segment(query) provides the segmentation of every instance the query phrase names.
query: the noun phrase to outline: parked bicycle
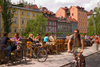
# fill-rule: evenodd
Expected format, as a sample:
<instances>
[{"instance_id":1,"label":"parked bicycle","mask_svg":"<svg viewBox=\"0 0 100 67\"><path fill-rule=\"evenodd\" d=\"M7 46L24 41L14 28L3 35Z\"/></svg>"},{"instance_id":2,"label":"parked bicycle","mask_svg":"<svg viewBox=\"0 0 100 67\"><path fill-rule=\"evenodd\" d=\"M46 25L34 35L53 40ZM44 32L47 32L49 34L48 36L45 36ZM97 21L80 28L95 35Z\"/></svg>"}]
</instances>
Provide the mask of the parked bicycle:
<instances>
[{"instance_id":1,"label":"parked bicycle","mask_svg":"<svg viewBox=\"0 0 100 67\"><path fill-rule=\"evenodd\" d=\"M72 61L70 67L85 67L86 63L85 62L85 58L82 54L84 61L84 66L82 66L82 62L79 57L78 57L76 52L75 51L71 52L76 55L74 55L74 60Z\"/></svg>"},{"instance_id":2,"label":"parked bicycle","mask_svg":"<svg viewBox=\"0 0 100 67\"><path fill-rule=\"evenodd\" d=\"M47 51L42 47L38 44L34 42L29 42L30 45L29 48L26 48L26 56L32 58L33 57L38 58L36 59L40 62L45 62L47 58ZM35 48L37 52L35 54L34 50Z\"/></svg>"}]
</instances>

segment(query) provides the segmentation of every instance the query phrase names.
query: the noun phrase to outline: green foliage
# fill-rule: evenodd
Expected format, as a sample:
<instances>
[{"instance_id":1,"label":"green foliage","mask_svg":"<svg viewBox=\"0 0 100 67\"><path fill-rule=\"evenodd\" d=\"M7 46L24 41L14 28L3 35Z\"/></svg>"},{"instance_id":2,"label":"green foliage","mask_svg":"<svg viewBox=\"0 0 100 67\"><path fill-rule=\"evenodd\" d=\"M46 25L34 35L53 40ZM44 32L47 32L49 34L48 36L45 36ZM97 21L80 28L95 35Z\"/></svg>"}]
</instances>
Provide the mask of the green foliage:
<instances>
[{"instance_id":1,"label":"green foliage","mask_svg":"<svg viewBox=\"0 0 100 67\"><path fill-rule=\"evenodd\" d=\"M60 35L64 33L63 32L60 32L56 33L56 35Z\"/></svg>"},{"instance_id":2,"label":"green foliage","mask_svg":"<svg viewBox=\"0 0 100 67\"><path fill-rule=\"evenodd\" d=\"M89 36L94 35L94 19L92 14L92 16L89 20L88 18L88 24L89 22L88 27L88 34ZM96 34L99 35L100 35L100 29L99 31L100 27L100 12L99 14L100 8L99 9L96 7L93 9L96 10L97 14L97 16L95 20L96 22Z\"/></svg>"},{"instance_id":3,"label":"green foliage","mask_svg":"<svg viewBox=\"0 0 100 67\"><path fill-rule=\"evenodd\" d=\"M33 5L24 0L19 0L18 4L22 4L21 3L24 5L15 5L21 7L22 7L31 5Z\"/></svg>"},{"instance_id":4,"label":"green foliage","mask_svg":"<svg viewBox=\"0 0 100 67\"><path fill-rule=\"evenodd\" d=\"M67 36L69 34L72 35L72 33L66 33Z\"/></svg>"},{"instance_id":5,"label":"green foliage","mask_svg":"<svg viewBox=\"0 0 100 67\"><path fill-rule=\"evenodd\" d=\"M31 32L36 38L36 36L38 32L41 36L42 37L46 36L45 35L46 25L47 19L43 17L43 16L42 12L41 14L37 15L36 19L30 19L27 23L27 25L24 32L21 33L22 36L28 37Z\"/></svg>"},{"instance_id":6,"label":"green foliage","mask_svg":"<svg viewBox=\"0 0 100 67\"><path fill-rule=\"evenodd\" d=\"M10 32L10 28L13 22L11 19L13 18L14 14L13 15L14 11L12 11L12 14L9 10L11 9L11 3L8 1L4 0L0 0L0 5L2 9L2 14L3 24L4 32L8 32L9 33Z\"/></svg>"}]
</instances>

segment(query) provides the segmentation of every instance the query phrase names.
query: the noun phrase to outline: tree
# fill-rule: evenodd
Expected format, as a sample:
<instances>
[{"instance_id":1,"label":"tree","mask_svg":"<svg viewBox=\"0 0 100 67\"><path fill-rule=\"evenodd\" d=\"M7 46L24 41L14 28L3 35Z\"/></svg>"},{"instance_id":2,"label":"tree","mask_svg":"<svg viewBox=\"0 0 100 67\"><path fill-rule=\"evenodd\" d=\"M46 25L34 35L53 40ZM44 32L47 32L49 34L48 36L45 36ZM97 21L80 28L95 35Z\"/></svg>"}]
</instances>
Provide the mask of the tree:
<instances>
[{"instance_id":1,"label":"tree","mask_svg":"<svg viewBox=\"0 0 100 67\"><path fill-rule=\"evenodd\" d=\"M92 16L89 20L88 18L89 25L88 23L88 35L91 35L89 36L94 35L94 20L96 20L96 34L99 35L100 35L100 29L99 31L100 27L100 7L99 10L96 6L94 9L95 11L96 9L97 15L96 19L93 18L93 14Z\"/></svg>"},{"instance_id":2,"label":"tree","mask_svg":"<svg viewBox=\"0 0 100 67\"><path fill-rule=\"evenodd\" d=\"M22 36L28 37L28 36L31 32L35 37L37 33L40 33L42 38L45 34L46 29L46 25L47 19L43 17L43 16L42 12L41 14L38 14L36 18L37 19L30 19L27 23L27 25L24 32L20 33L22 34Z\"/></svg>"},{"instance_id":3,"label":"tree","mask_svg":"<svg viewBox=\"0 0 100 67\"><path fill-rule=\"evenodd\" d=\"M23 6L26 6L33 5L24 0L19 0L19 2L17 4L23 3Z\"/></svg>"},{"instance_id":4,"label":"tree","mask_svg":"<svg viewBox=\"0 0 100 67\"><path fill-rule=\"evenodd\" d=\"M14 14L13 15L14 11L13 10L11 14L11 3L9 1L5 0L0 0L0 5L2 10L2 14L3 24L4 32L8 32L9 33L10 32L10 28L13 22L11 19L13 18Z\"/></svg>"}]
</instances>

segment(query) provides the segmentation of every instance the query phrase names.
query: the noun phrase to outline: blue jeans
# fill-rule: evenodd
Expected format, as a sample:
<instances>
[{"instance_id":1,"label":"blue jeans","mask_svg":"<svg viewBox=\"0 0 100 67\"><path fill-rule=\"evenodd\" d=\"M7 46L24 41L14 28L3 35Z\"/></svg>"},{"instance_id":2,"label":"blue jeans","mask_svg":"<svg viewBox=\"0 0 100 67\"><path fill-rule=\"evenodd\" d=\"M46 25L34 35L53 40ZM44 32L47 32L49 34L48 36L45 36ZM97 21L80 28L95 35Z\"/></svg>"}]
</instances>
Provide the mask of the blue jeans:
<instances>
[{"instance_id":1,"label":"blue jeans","mask_svg":"<svg viewBox=\"0 0 100 67\"><path fill-rule=\"evenodd\" d=\"M8 50L8 52L5 56L5 57L9 57L11 53L11 46L10 45L5 48L1 49L2 50Z\"/></svg>"}]
</instances>

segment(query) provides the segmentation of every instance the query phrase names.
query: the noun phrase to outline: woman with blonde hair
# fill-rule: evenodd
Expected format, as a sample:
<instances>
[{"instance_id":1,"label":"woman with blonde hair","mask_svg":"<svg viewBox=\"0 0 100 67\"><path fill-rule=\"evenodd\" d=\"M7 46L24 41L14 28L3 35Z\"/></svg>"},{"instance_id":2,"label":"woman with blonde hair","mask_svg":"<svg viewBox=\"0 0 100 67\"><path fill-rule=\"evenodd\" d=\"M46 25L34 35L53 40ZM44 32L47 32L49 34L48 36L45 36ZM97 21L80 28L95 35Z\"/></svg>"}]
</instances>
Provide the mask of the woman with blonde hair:
<instances>
[{"instance_id":1,"label":"woman with blonde hair","mask_svg":"<svg viewBox=\"0 0 100 67\"><path fill-rule=\"evenodd\" d=\"M34 42L35 40L33 34L29 34L28 41Z\"/></svg>"}]
</instances>

